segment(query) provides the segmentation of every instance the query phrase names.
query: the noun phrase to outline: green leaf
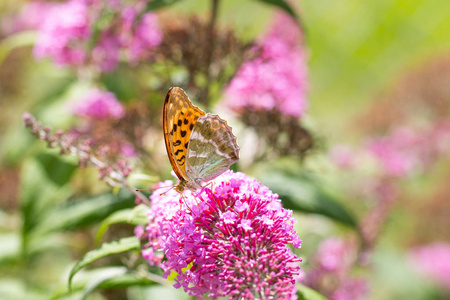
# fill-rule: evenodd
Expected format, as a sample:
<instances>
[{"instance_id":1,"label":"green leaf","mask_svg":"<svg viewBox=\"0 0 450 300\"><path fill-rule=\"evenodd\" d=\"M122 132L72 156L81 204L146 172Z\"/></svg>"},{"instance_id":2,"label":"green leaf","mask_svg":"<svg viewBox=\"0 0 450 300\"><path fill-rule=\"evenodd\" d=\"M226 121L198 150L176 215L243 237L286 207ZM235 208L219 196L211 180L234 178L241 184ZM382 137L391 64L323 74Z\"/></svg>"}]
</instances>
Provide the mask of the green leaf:
<instances>
[{"instance_id":1,"label":"green leaf","mask_svg":"<svg viewBox=\"0 0 450 300\"><path fill-rule=\"evenodd\" d=\"M300 284L297 284L296 286L298 290L296 294L300 297L297 299L302 300L324 300L328 299L316 291L310 288Z\"/></svg>"},{"instance_id":2,"label":"green leaf","mask_svg":"<svg viewBox=\"0 0 450 300\"><path fill-rule=\"evenodd\" d=\"M56 203L61 202L68 198L72 193L71 188L67 185L60 186L49 178L48 179L49 170L45 168L42 162L35 158L30 158L23 163L21 171L20 194L21 209L23 221L22 232L23 246L26 251L26 243L30 232L43 221L49 222L54 220L49 220L48 217L49 212L53 210Z\"/></svg>"},{"instance_id":3,"label":"green leaf","mask_svg":"<svg viewBox=\"0 0 450 300\"><path fill-rule=\"evenodd\" d=\"M326 216L349 226L356 227L356 222L354 218L342 204L340 204L340 199L336 196L325 190L321 185L319 180L301 170L301 166L293 159L281 159L271 164L266 164L258 166L253 172L260 181L267 186L282 199L284 207L309 213L314 213Z\"/></svg>"},{"instance_id":4,"label":"green leaf","mask_svg":"<svg viewBox=\"0 0 450 300\"><path fill-rule=\"evenodd\" d=\"M74 172L77 168L77 165L74 163L70 163L65 159L58 155L47 153L41 153L36 156L37 160L42 166L46 176L49 179L58 186L62 186L67 183L68 183Z\"/></svg>"},{"instance_id":5,"label":"green leaf","mask_svg":"<svg viewBox=\"0 0 450 300\"><path fill-rule=\"evenodd\" d=\"M125 288L135 286L150 286L156 283L145 277L140 277L133 273L126 273L118 275L112 276L108 278L102 278L90 283L91 284L87 285L83 292L83 300L87 298L94 290L102 289Z\"/></svg>"},{"instance_id":6,"label":"green leaf","mask_svg":"<svg viewBox=\"0 0 450 300\"><path fill-rule=\"evenodd\" d=\"M96 241L99 242L109 227L114 224L121 223L125 223L135 225L143 225L148 223L147 212L149 208L145 205L139 205L132 209L124 209L116 212L112 214L107 218L103 221L98 230L96 236Z\"/></svg>"},{"instance_id":7,"label":"green leaf","mask_svg":"<svg viewBox=\"0 0 450 300\"><path fill-rule=\"evenodd\" d=\"M31 236L27 242L28 246L27 253L30 256L35 255L39 253L47 253L52 250L54 250L58 248L62 249L66 249L71 246L73 246L70 241L68 236L61 233L54 233L50 234L36 236Z\"/></svg>"},{"instance_id":8,"label":"green leaf","mask_svg":"<svg viewBox=\"0 0 450 300\"><path fill-rule=\"evenodd\" d=\"M43 220L35 230L40 234L41 234L53 231L73 229L79 228L94 224L102 221L114 212L135 206L134 201L135 197L129 190L122 189L115 195L111 192L94 196L89 198L78 201L74 201L63 205L54 209L45 220Z\"/></svg>"},{"instance_id":9,"label":"green leaf","mask_svg":"<svg viewBox=\"0 0 450 300\"><path fill-rule=\"evenodd\" d=\"M163 8L174 4L181 1L182 0L153 0L148 3L146 9L147 11L151 10L155 10Z\"/></svg>"},{"instance_id":10,"label":"green leaf","mask_svg":"<svg viewBox=\"0 0 450 300\"><path fill-rule=\"evenodd\" d=\"M126 268L121 268L116 271L117 272L113 272L111 271L106 273L102 276L98 276L96 277L85 286L82 297L82 300L85 300L87 297L104 283L113 278L117 278L119 276L123 276L127 272Z\"/></svg>"},{"instance_id":11,"label":"green leaf","mask_svg":"<svg viewBox=\"0 0 450 300\"><path fill-rule=\"evenodd\" d=\"M133 250L140 250L140 244L139 239L133 236L120 239L120 240L102 244L100 247L85 254L83 258L73 267L70 273L68 281L69 289L70 289L73 276L80 270L84 267L93 262L99 259L110 255L115 254L126 252Z\"/></svg>"},{"instance_id":12,"label":"green leaf","mask_svg":"<svg viewBox=\"0 0 450 300\"><path fill-rule=\"evenodd\" d=\"M275 6L283 10L294 18L298 21L299 21L299 19L297 15L293 9L288 3L287 1L281 0L256 0L264 3Z\"/></svg>"},{"instance_id":13,"label":"green leaf","mask_svg":"<svg viewBox=\"0 0 450 300\"><path fill-rule=\"evenodd\" d=\"M153 281L147 273L141 274L143 275L128 272L127 267L105 267L103 268L98 268L84 272L79 272L79 278L73 283L70 291L68 290L66 285L60 287L56 289L50 299L52 300L61 299L66 299L67 296L74 296L74 294L80 295L80 297L75 299L87 299L87 297L95 291L103 289L125 288L132 287L150 286L155 285L156 282L167 282L163 278L153 274L149 274L159 280Z\"/></svg>"},{"instance_id":14,"label":"green leaf","mask_svg":"<svg viewBox=\"0 0 450 300\"><path fill-rule=\"evenodd\" d=\"M103 73L101 76L101 81L107 90L113 92L117 97L121 101L125 102L132 101L139 96L138 92L142 86L140 85L142 77L138 76L141 75L135 70L128 67L120 66L113 71L108 73Z\"/></svg>"}]
</instances>

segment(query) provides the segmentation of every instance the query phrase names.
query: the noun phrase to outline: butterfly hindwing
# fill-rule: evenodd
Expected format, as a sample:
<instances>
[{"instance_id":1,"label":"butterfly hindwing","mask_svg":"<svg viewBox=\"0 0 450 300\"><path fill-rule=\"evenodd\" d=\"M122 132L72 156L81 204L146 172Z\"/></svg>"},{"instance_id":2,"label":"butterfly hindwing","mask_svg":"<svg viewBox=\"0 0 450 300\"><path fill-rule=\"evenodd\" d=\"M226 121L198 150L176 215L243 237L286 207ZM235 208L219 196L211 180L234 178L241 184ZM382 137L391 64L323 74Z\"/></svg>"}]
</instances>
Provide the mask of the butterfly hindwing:
<instances>
[{"instance_id":1,"label":"butterfly hindwing","mask_svg":"<svg viewBox=\"0 0 450 300\"><path fill-rule=\"evenodd\" d=\"M192 104L185 92L181 88L173 87L167 93L164 105L163 118L164 135L166 147L172 168L180 180L183 179L188 180L189 178L186 172L186 163L187 151L190 137L198 118L206 114L201 110Z\"/></svg>"},{"instance_id":2,"label":"butterfly hindwing","mask_svg":"<svg viewBox=\"0 0 450 300\"><path fill-rule=\"evenodd\" d=\"M198 118L191 134L187 154L186 173L190 179L200 179L206 182L215 178L224 172L234 163L239 160L239 146L237 145L236 138L233 134L230 126L227 125L227 122L216 115L211 114L207 114Z\"/></svg>"}]
</instances>

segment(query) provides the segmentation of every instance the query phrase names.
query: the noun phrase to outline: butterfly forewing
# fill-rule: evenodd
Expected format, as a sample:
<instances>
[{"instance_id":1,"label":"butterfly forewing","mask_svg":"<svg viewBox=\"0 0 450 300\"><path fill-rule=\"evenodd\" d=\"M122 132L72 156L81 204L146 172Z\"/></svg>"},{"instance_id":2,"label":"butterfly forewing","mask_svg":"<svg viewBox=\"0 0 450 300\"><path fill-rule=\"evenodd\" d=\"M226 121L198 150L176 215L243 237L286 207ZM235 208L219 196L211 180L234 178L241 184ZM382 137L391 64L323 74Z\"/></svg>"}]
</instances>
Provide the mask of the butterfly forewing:
<instances>
[{"instance_id":1,"label":"butterfly forewing","mask_svg":"<svg viewBox=\"0 0 450 300\"><path fill-rule=\"evenodd\" d=\"M188 145L190 140L190 137L198 118L206 114L201 110L192 104L185 92L181 88L173 87L167 93L164 105L163 118L164 135L167 152L173 169L179 179L190 180L186 172L186 161Z\"/></svg>"},{"instance_id":2,"label":"butterfly forewing","mask_svg":"<svg viewBox=\"0 0 450 300\"><path fill-rule=\"evenodd\" d=\"M200 117L195 124L191 134L187 154L186 172L190 179L200 179L206 182L215 178L224 172L234 163L239 160L239 148L237 144L236 139L232 132L231 127L227 125L227 122L216 115L211 114L207 114Z\"/></svg>"}]
</instances>

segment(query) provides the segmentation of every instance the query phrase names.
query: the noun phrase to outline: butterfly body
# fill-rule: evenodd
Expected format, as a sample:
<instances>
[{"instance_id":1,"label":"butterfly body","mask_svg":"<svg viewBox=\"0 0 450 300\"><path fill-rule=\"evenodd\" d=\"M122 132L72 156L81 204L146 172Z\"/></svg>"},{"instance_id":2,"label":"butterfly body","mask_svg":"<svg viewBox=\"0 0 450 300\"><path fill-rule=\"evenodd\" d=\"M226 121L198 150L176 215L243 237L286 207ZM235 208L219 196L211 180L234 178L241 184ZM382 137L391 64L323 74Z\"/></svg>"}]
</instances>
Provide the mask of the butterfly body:
<instances>
[{"instance_id":1,"label":"butterfly body","mask_svg":"<svg viewBox=\"0 0 450 300\"><path fill-rule=\"evenodd\" d=\"M186 94L181 88L173 87L168 92L164 104L163 119L164 135L167 152L173 169L180 181L175 190L181 193L185 190L195 190L201 187L203 182L209 181L215 178L227 170L234 163L239 159L239 148L230 126L228 126L226 121L213 114L206 114L197 107L193 105Z\"/></svg>"}]
</instances>

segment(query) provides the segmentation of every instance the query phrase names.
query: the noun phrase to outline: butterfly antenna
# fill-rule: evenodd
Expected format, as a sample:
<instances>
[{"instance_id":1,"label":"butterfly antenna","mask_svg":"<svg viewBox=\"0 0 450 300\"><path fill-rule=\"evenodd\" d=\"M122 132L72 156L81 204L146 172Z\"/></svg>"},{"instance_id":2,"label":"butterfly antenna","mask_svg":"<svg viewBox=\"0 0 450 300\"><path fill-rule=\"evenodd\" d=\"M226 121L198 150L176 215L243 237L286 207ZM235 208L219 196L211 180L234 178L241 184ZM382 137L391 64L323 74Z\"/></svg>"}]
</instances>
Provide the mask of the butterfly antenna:
<instances>
[{"instance_id":1,"label":"butterfly antenna","mask_svg":"<svg viewBox=\"0 0 450 300\"><path fill-rule=\"evenodd\" d=\"M154 191L161 188L169 187L171 188L162 194L159 195L162 195L166 193L171 190L171 189L175 187L176 186L163 186L161 187L154 187L146 189L137 189L134 191Z\"/></svg>"},{"instance_id":2,"label":"butterfly antenna","mask_svg":"<svg viewBox=\"0 0 450 300\"><path fill-rule=\"evenodd\" d=\"M170 186L170 188L166 191L160 194L160 196L164 195L170 191L171 190L175 188L177 186ZM166 187L168 187L167 185Z\"/></svg>"}]
</instances>

